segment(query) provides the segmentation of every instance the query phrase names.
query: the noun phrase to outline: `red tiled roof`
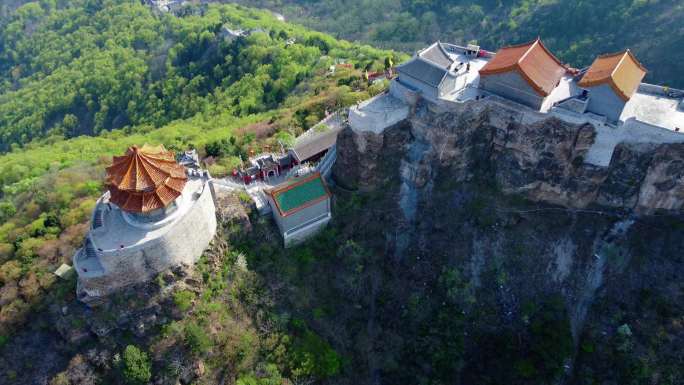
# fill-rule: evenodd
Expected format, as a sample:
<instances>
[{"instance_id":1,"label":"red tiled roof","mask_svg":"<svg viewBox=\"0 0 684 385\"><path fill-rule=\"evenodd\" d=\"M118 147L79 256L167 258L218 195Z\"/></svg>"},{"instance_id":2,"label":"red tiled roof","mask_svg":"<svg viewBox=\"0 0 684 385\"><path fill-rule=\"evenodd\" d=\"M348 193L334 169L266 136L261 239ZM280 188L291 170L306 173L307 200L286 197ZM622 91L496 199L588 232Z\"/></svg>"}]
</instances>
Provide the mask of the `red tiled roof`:
<instances>
[{"instance_id":1,"label":"red tiled roof","mask_svg":"<svg viewBox=\"0 0 684 385\"><path fill-rule=\"evenodd\" d=\"M140 213L144 213L165 207L180 196L187 180L185 169L175 161L174 153L166 150L162 145L155 147L145 145L141 148L134 146L130 147L124 156L114 156L112 165L107 168L106 184L110 194L110 201L126 211Z\"/></svg>"},{"instance_id":2,"label":"red tiled roof","mask_svg":"<svg viewBox=\"0 0 684 385\"><path fill-rule=\"evenodd\" d=\"M532 87L536 92L542 96L548 96L556 86L563 75L566 71L566 67L544 46L539 38L534 41L523 44L501 48L496 54L493 59L486 64L479 72L481 76L497 74L513 71L517 71Z\"/></svg>"},{"instance_id":3,"label":"red tiled roof","mask_svg":"<svg viewBox=\"0 0 684 385\"><path fill-rule=\"evenodd\" d=\"M647 71L639 62L629 49L622 52L600 56L596 58L589 69L578 84L581 87L591 87L603 84L609 84L619 97L625 101L629 100L636 90Z\"/></svg>"}]
</instances>

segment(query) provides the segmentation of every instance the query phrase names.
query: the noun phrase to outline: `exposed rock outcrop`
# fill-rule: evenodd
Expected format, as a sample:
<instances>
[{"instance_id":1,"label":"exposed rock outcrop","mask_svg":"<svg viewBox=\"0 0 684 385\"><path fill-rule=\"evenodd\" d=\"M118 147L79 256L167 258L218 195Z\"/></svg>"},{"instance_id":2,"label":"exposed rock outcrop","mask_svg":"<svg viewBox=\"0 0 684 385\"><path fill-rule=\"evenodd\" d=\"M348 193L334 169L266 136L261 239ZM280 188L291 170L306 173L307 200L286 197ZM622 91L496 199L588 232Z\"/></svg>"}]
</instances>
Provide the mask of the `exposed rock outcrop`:
<instances>
[{"instance_id":1,"label":"exposed rock outcrop","mask_svg":"<svg viewBox=\"0 0 684 385\"><path fill-rule=\"evenodd\" d=\"M404 121L395 126L388 128L383 134L377 134L370 132L356 133L349 129L344 130L338 135L337 148L344 152L344 156L338 156L334 168L337 172L337 182L346 188L367 191L373 190L389 181L392 176L382 172L382 167L398 167L404 148L410 139L410 126L408 122Z\"/></svg>"},{"instance_id":2,"label":"exposed rock outcrop","mask_svg":"<svg viewBox=\"0 0 684 385\"><path fill-rule=\"evenodd\" d=\"M668 342L654 343L653 332L681 316L681 294L675 294L684 266L676 245L681 243L683 145L619 144L607 168L589 164L584 160L597 135L594 125L572 124L553 117L524 113L494 101L442 106L421 104L410 118L378 134L349 127L339 136L334 177L345 188L355 188L371 203L347 220L345 238L362 240L383 258L377 264L383 271L380 297L393 299L385 306L376 304L368 291L356 299L370 309L380 305L376 322L386 335L420 336L427 324L432 331L440 319L449 319L444 327L459 330L457 338L463 338L463 357L450 356L450 361L463 360L447 377L460 379L454 383L480 383L491 375L500 382L525 383L527 374L519 359L535 350L535 344L552 344L555 356L543 359L554 367L553 384L585 384L588 377L605 384L630 377L630 368L649 352L664 362L673 362L682 329L668 329ZM393 351L449 351L448 337L440 334L425 344L408 338L387 349L388 337L368 351L392 357ZM408 372L434 376L433 361L412 358L413 367L383 373L388 383L416 383ZM639 306L645 296L665 310ZM613 355L627 343L632 350ZM626 324L635 335L625 339ZM654 373L670 364L661 364Z\"/></svg>"},{"instance_id":3,"label":"exposed rock outcrop","mask_svg":"<svg viewBox=\"0 0 684 385\"><path fill-rule=\"evenodd\" d=\"M682 167L684 160L684 144L640 144L622 143L615 149L609 167L599 167L583 161L596 136L596 129L590 124L572 124L551 116L537 116L515 110L509 106L492 101L480 101L461 104L449 104L447 109L431 104L419 105L416 113L408 119L388 128L382 133L358 132L349 128L340 135L339 156L334 172L337 179L345 186L367 191L382 187L396 168L397 159L401 159L400 174L415 179L416 186L425 185L428 174L434 177L448 177L458 183L476 178L493 180L504 193L521 194L530 200L580 209L595 207L605 207L650 214L656 211L676 212L684 207L684 174ZM420 142L426 146L421 156L420 165L410 162L413 142Z\"/></svg>"}]
</instances>

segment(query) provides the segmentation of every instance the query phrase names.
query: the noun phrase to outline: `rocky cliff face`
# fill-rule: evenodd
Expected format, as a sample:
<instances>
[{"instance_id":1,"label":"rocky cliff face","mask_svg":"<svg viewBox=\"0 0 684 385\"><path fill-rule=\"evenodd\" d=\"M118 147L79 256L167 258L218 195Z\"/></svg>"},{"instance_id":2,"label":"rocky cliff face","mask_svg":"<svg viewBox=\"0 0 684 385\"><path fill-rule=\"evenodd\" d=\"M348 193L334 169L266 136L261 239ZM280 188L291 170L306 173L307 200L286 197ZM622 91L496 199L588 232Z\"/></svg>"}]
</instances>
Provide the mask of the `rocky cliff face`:
<instances>
[{"instance_id":1,"label":"rocky cliff face","mask_svg":"<svg viewBox=\"0 0 684 385\"><path fill-rule=\"evenodd\" d=\"M343 184L368 190L380 187L392 166L386 162L390 159L403 159L401 173L421 186L425 177L448 177L457 182L469 181L476 178L493 180L504 193L521 194L530 200L580 209L599 207L632 211L648 214L658 211L676 212L684 208L684 172L681 166L684 159L684 144L621 144L615 149L609 167L599 167L584 162L584 157L595 140L595 129L591 124L575 125L552 117L536 119L502 104L481 101L462 104L450 104L446 110L434 105L424 105L409 119L385 130L382 134L359 133L349 129L340 136L340 153L336 175ZM416 143L422 146L420 162L411 162ZM441 167L448 175L437 175L436 171Z\"/></svg>"},{"instance_id":2,"label":"rocky cliff face","mask_svg":"<svg viewBox=\"0 0 684 385\"><path fill-rule=\"evenodd\" d=\"M345 129L338 139L338 159L333 173L337 184L371 200L362 215L342 219L344 239L361 239L385 258L377 267L385 272L374 283L386 291L353 299L374 309L372 325L384 335L371 345L368 362L394 362L397 351L431 351L435 354L411 358L402 372L369 366L369 373L382 373L383 383L415 383L422 378L439 378L455 384L524 383L584 384L651 383L684 375L674 358L682 353L676 342L684 339L684 329L679 326L684 316L684 287L677 277L684 273L684 261L676 248L684 247L682 219L682 161L684 145L647 145L621 144L615 149L610 165L603 168L584 163L583 158L595 139L593 125L574 125L554 118L532 119L508 107L491 103L473 103L442 109L433 105L419 106L412 117L378 134ZM436 364L444 354L448 357L444 367ZM383 298L383 305L374 303L375 297Z\"/></svg>"}]
</instances>

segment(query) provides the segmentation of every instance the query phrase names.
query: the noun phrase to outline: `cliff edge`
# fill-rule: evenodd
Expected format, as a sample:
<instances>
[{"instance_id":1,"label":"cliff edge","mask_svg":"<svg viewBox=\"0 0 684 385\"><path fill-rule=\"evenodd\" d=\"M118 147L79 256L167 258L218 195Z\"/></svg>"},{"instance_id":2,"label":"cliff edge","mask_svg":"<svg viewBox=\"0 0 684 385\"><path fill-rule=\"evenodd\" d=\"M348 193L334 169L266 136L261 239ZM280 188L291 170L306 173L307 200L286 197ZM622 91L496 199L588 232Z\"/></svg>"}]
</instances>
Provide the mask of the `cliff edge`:
<instances>
[{"instance_id":1,"label":"cliff edge","mask_svg":"<svg viewBox=\"0 0 684 385\"><path fill-rule=\"evenodd\" d=\"M414 114L378 132L353 130L350 126L340 134L338 147L339 155L335 171L336 178L345 187L367 191L377 189L396 166L406 183L421 186L435 178L449 178L458 183L485 178L496 183L503 193L520 194L530 200L579 209L596 208L620 209L646 215L661 212L675 213L684 207L684 144L641 144L625 142L618 144L607 167L596 166L583 161L596 137L596 128L591 124L572 124L552 116L537 118L503 103L482 100L463 103L450 103L447 108L431 103L418 104Z\"/></svg>"}]
</instances>

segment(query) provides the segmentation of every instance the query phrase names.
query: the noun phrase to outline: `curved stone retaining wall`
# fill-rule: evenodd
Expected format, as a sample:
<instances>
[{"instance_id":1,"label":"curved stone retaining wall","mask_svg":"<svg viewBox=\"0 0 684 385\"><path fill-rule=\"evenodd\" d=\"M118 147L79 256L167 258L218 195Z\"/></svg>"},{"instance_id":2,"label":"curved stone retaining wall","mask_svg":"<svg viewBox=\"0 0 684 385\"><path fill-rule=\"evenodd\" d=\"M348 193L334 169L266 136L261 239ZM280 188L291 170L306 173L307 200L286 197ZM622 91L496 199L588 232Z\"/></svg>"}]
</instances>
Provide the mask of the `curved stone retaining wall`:
<instances>
[{"instance_id":1,"label":"curved stone retaining wall","mask_svg":"<svg viewBox=\"0 0 684 385\"><path fill-rule=\"evenodd\" d=\"M133 247L120 250L98 251L98 259L104 267L104 272L100 275L89 277L85 274L79 275L78 288L79 298L86 302L111 293L128 285L145 281L150 279L157 273L170 267L182 264L192 265L198 260L215 235L217 226L214 202L209 186L209 182L205 182L200 195L190 208L182 217L170 224L168 230L160 236Z\"/></svg>"}]
</instances>

